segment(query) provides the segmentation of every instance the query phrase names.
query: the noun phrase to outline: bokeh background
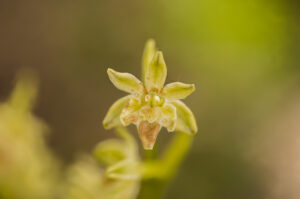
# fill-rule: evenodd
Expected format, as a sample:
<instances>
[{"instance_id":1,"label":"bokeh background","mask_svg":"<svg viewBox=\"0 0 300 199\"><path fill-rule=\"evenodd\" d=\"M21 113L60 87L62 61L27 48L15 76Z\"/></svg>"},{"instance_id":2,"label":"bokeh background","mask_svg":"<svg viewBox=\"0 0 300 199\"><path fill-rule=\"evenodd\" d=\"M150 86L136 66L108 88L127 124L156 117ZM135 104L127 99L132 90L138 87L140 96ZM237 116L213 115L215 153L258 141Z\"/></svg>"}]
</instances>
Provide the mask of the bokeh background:
<instances>
[{"instance_id":1,"label":"bokeh background","mask_svg":"<svg viewBox=\"0 0 300 199\"><path fill-rule=\"evenodd\" d=\"M73 160L78 153L90 152L98 141L114 136L102 128L102 120L112 102L125 94L113 87L106 76L106 68L111 67L119 71L128 72L140 77L142 49L147 38L154 38L164 54L168 68L168 82L177 81L196 84L196 92L185 100L196 116L199 128L193 147L186 160L167 193L169 199L195 198L212 199L280 199L300 199L300 77L300 3L296 0L171 0L140 1L136 0L118 1L99 0L73 1L10 1L0 0L0 98L3 102L12 90L17 72L22 68L30 68L38 73L40 80L39 97L35 112L40 117L50 126L51 132L47 137L50 148L67 164ZM159 134L158 145L162 147L174 136L163 131Z\"/></svg>"}]
</instances>

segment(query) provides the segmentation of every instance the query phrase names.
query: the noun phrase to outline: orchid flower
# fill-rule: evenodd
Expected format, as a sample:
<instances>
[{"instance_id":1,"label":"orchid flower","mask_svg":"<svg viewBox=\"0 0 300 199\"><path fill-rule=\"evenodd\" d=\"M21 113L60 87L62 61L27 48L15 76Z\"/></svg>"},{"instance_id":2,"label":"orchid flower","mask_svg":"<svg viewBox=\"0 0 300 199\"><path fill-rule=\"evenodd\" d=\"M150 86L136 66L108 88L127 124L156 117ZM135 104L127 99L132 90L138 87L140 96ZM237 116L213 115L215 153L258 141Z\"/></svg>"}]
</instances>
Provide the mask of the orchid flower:
<instances>
[{"instance_id":1,"label":"orchid flower","mask_svg":"<svg viewBox=\"0 0 300 199\"><path fill-rule=\"evenodd\" d=\"M144 149L148 150L152 150L159 132L163 126L170 132L177 131L189 134L195 134L197 131L197 126L195 118L191 110L181 101L194 92L195 88L194 84L187 84L179 82L175 82L164 85L167 77L167 68L161 51L156 51L154 40L149 40L146 44L143 56L142 65L142 82L133 75L129 73L124 73L118 72L110 68L107 71L109 78L116 88L117 88L130 94L119 99L111 106L106 115L103 122L104 128L109 129L114 128L121 125L126 126L133 124L137 126L138 133L143 145Z\"/></svg>"}]
</instances>

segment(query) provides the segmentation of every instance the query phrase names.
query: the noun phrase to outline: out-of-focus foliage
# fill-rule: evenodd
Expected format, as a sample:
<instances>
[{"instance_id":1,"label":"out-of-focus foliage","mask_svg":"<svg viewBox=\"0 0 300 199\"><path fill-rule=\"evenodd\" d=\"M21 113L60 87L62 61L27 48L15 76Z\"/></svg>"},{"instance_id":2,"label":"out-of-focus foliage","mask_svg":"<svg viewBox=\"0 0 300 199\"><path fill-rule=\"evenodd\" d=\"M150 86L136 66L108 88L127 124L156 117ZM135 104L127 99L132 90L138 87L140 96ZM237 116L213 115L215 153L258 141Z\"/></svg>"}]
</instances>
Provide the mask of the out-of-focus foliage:
<instances>
[{"instance_id":1,"label":"out-of-focus foliage","mask_svg":"<svg viewBox=\"0 0 300 199\"><path fill-rule=\"evenodd\" d=\"M32 110L33 102L36 98L37 82L34 76L28 74L24 75L20 78L10 98L5 103L1 103L0 108L0 198L7 199L53 199L55 195L56 186L58 178L58 165L56 160L46 146L44 142L44 136L47 131L47 128L43 122L32 114Z\"/></svg>"},{"instance_id":2,"label":"out-of-focus foliage","mask_svg":"<svg viewBox=\"0 0 300 199\"><path fill-rule=\"evenodd\" d=\"M82 157L75 163L69 169L67 173L67 178L66 182L63 186L62 197L60 198L67 199L109 199L133 199L137 196L139 189L139 179L133 178L129 178L124 179L120 178L112 178L107 176L104 169L100 167L98 163L90 157ZM126 173L123 174L126 175Z\"/></svg>"},{"instance_id":3,"label":"out-of-focus foliage","mask_svg":"<svg viewBox=\"0 0 300 199\"><path fill-rule=\"evenodd\" d=\"M96 147L94 151L95 159L86 156L81 158L68 169L66 182L63 187L62 199L132 199L136 198L139 191L141 175L140 168L140 163L137 148L135 141L126 130L122 129L117 130L123 139L113 139L100 142Z\"/></svg>"},{"instance_id":4,"label":"out-of-focus foliage","mask_svg":"<svg viewBox=\"0 0 300 199\"><path fill-rule=\"evenodd\" d=\"M137 147L133 138L124 130L119 130L120 134L124 139L120 139L108 140L100 143L95 150L95 159L91 157L85 156L81 158L68 169L66 176L66 180L62 180L61 172L59 171L58 162L54 158L44 142L44 134L47 129L44 123L37 118L32 113L32 107L36 97L37 87L37 82L34 75L29 74L21 74L16 86L10 98L7 102L0 105L0 199L52 199L57 197L64 199L132 199L136 198L139 190L140 178L139 160ZM99 163L103 164L102 168Z\"/></svg>"}]
</instances>

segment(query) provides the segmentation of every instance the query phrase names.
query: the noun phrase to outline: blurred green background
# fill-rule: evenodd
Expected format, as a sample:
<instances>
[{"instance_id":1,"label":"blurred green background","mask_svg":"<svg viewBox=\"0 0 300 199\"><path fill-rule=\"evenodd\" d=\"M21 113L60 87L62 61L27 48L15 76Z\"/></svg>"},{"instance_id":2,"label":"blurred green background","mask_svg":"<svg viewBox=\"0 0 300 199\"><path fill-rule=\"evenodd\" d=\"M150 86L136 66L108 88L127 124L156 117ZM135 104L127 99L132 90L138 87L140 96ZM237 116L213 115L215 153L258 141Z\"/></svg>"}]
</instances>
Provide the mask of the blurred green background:
<instances>
[{"instance_id":1,"label":"blurred green background","mask_svg":"<svg viewBox=\"0 0 300 199\"><path fill-rule=\"evenodd\" d=\"M300 2L296 0L198 0L110 1L106 0L66 1L4 1L0 2L0 100L5 100L14 86L16 72L23 67L31 68L38 72L40 79L39 98L35 113L50 125L51 133L48 137L49 144L56 154L68 164L79 152L90 152L97 142L113 136L102 128L102 120L111 103L125 94L114 88L107 78L106 69L110 67L122 72L129 72L140 77L142 49L147 38L155 38L159 49L163 51L168 68L167 82L179 81L196 84L196 92L185 101L195 114L199 128L192 150L168 191L167 198L172 199L192 198L215 199L242 199L276 198L295 199L300 197L300 116L300 69ZM157 144L162 147L171 139L172 135L162 131ZM132 132L137 133L133 127Z\"/></svg>"}]
</instances>

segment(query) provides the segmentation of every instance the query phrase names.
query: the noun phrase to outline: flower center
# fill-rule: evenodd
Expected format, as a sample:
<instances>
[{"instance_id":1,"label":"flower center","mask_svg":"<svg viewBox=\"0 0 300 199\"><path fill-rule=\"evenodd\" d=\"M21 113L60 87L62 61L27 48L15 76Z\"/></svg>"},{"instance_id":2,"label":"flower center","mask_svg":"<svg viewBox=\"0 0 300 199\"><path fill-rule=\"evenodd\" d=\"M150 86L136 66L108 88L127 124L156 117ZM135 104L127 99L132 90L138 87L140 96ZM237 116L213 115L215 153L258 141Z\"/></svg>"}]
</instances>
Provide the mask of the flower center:
<instances>
[{"instance_id":1,"label":"flower center","mask_svg":"<svg viewBox=\"0 0 300 199\"><path fill-rule=\"evenodd\" d=\"M145 94L144 101L147 103L145 104L149 104L151 107L162 106L164 104L165 100L163 97L159 96L155 93L154 92L146 95Z\"/></svg>"}]
</instances>

